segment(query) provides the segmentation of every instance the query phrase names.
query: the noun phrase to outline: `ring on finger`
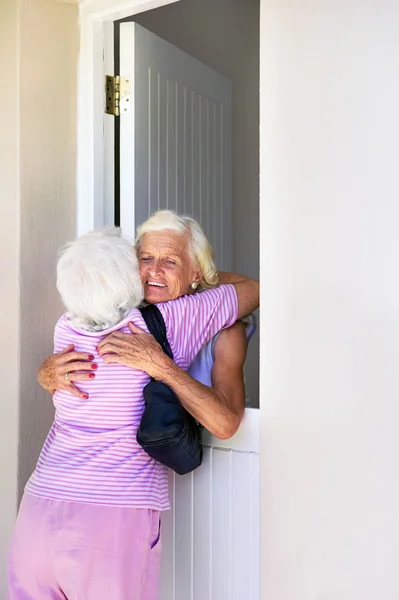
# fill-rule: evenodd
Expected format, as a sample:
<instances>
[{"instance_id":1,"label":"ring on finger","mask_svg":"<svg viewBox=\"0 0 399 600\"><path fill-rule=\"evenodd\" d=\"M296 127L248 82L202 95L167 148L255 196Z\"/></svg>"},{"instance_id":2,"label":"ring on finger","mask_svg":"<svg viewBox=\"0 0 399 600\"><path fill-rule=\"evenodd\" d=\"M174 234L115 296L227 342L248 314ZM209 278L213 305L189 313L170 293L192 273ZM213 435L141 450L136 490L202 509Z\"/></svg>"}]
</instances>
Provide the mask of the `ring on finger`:
<instances>
[{"instance_id":1,"label":"ring on finger","mask_svg":"<svg viewBox=\"0 0 399 600\"><path fill-rule=\"evenodd\" d=\"M69 372L66 372L65 374L65 378L68 382L69 380Z\"/></svg>"}]
</instances>

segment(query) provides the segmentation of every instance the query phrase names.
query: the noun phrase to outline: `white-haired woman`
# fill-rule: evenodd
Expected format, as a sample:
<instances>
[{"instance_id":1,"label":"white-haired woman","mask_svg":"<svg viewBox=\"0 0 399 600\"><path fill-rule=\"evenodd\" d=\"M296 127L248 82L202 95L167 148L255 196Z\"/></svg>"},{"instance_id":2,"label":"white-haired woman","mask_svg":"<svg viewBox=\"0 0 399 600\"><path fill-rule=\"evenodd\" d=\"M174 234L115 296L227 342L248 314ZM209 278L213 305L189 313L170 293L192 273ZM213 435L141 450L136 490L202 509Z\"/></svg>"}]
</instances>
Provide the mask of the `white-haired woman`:
<instances>
[{"instance_id":1,"label":"white-haired woman","mask_svg":"<svg viewBox=\"0 0 399 600\"><path fill-rule=\"evenodd\" d=\"M87 381L81 382L83 398L77 398L66 389L54 393L55 420L45 443L34 472L27 484L17 520L10 552L8 600L22 599L115 600L157 600L160 545L159 540L160 511L169 508L166 469L147 455L136 442L136 433L144 406L142 390L150 378L145 372L112 363L112 355L100 356L97 349L106 335L117 331L130 336L128 323L146 329L140 313L135 307L142 299L142 287L135 254L126 240L99 232L82 237L70 245L61 256L58 266L58 287L69 312L58 320L54 337L56 353L70 343L86 358L98 365ZM181 368L186 368L204 343L221 328L231 325L236 319L251 311L257 303L257 292L252 283L242 281L232 286L227 285L195 295L186 295L159 305L165 322L172 351ZM196 273L186 272L196 282ZM63 378L70 378L66 370Z\"/></svg>"}]
</instances>

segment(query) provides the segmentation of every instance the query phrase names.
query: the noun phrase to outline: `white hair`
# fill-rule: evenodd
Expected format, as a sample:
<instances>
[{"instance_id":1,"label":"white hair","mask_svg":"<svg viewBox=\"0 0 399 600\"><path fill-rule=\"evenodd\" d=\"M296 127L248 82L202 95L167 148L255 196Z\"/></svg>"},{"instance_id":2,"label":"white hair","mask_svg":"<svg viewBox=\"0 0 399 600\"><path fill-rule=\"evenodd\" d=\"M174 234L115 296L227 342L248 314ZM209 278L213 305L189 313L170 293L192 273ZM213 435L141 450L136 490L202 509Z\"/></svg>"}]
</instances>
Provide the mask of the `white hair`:
<instances>
[{"instance_id":1,"label":"white hair","mask_svg":"<svg viewBox=\"0 0 399 600\"><path fill-rule=\"evenodd\" d=\"M174 212L169 210L160 210L155 213L141 225L137 228L136 247L139 248L141 238L147 233L155 231L171 230L183 235L188 236L188 241L190 256L194 266L200 270L202 275L201 281L199 285L199 289L208 289L217 285L218 279L217 271L213 256L213 250L202 228L194 218L183 215L178 215Z\"/></svg>"},{"instance_id":2,"label":"white hair","mask_svg":"<svg viewBox=\"0 0 399 600\"><path fill-rule=\"evenodd\" d=\"M120 237L118 228L108 228L110 229L93 231L68 244L61 250L57 266L57 288L72 321L78 327L94 331L104 330L115 325L133 308L137 307L143 300L143 290L140 278L136 253L132 243Z\"/></svg>"}]
</instances>

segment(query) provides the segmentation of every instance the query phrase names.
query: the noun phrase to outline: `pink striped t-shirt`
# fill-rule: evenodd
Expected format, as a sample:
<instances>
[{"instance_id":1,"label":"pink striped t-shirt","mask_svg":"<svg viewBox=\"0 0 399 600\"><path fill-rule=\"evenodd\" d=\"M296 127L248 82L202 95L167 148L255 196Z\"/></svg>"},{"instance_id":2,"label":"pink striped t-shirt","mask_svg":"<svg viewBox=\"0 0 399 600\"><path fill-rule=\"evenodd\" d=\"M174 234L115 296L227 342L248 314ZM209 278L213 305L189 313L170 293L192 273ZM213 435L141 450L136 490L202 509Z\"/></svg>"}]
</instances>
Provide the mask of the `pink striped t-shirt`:
<instances>
[{"instance_id":1,"label":"pink striped t-shirt","mask_svg":"<svg viewBox=\"0 0 399 600\"><path fill-rule=\"evenodd\" d=\"M149 376L144 372L117 364L105 364L96 349L100 340L113 331L118 330L129 333L128 325L129 321L148 331L139 309L134 309L119 324L108 330L99 332L84 331L73 326L67 315L62 316L55 327L54 350L58 352L73 342L77 351L93 354L98 365L95 379L77 384L90 398L84 401L61 389L55 392L53 399L56 410L55 419L43 447L35 470L25 488L28 493L50 499L108 505L128 506L162 510L169 509L167 469L145 453L136 440L136 433L144 408L143 388L149 381ZM202 346L221 329L229 326L236 321L238 308L235 288L229 284L214 289L187 296L158 305L165 321L168 337L176 364L186 371Z\"/></svg>"}]
</instances>

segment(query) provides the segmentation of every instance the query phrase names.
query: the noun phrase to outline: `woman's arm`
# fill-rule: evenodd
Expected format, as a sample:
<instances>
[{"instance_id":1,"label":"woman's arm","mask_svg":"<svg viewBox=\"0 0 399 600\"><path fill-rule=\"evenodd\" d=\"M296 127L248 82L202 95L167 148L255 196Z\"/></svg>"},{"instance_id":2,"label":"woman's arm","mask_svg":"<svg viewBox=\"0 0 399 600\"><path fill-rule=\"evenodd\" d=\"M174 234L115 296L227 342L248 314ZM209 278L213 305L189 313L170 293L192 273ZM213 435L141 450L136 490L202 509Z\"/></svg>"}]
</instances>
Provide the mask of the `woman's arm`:
<instances>
[{"instance_id":1,"label":"woman's arm","mask_svg":"<svg viewBox=\"0 0 399 600\"><path fill-rule=\"evenodd\" d=\"M87 394L81 391L75 386L73 382L86 381L94 378L96 373L92 372L98 367L93 361L95 356L85 353L75 352L72 343L63 350L46 358L43 362L39 370L37 377L38 383L51 394L60 389L66 390L83 399L87 399ZM69 372L68 381L65 376L67 372Z\"/></svg>"},{"instance_id":2,"label":"woman's arm","mask_svg":"<svg viewBox=\"0 0 399 600\"><path fill-rule=\"evenodd\" d=\"M214 363L212 371L212 387L203 385L173 363L168 369L155 371L154 378L163 381L175 392L185 409L211 433L219 439L228 439L234 435L239 428L245 409L245 392L243 370L247 349L247 341L243 324L238 322L231 327L221 332L216 342L214 350Z\"/></svg>"},{"instance_id":3,"label":"woman's arm","mask_svg":"<svg viewBox=\"0 0 399 600\"><path fill-rule=\"evenodd\" d=\"M184 296L158 305L165 322L169 342L174 356L182 356L190 365L202 346L221 330L230 327L240 318L246 316L259 305L259 283L249 278L228 274L229 279L234 277L236 282L230 285L222 285L215 288L198 293ZM136 354L133 348L129 348L131 335L118 332L113 332L99 343L99 354L103 356L111 353L115 356L108 362L116 362L129 366L136 366ZM147 349L143 346L143 357L145 358ZM132 357L132 351L134 355L134 361L129 363ZM165 367L165 362L162 357L162 366Z\"/></svg>"},{"instance_id":4,"label":"woman's arm","mask_svg":"<svg viewBox=\"0 0 399 600\"><path fill-rule=\"evenodd\" d=\"M260 288L259 281L246 276L228 272L218 272L218 284L233 284L236 290L238 301L238 318L241 318L250 314L259 307L260 295Z\"/></svg>"},{"instance_id":5,"label":"woman's arm","mask_svg":"<svg viewBox=\"0 0 399 600\"><path fill-rule=\"evenodd\" d=\"M183 296L175 300L159 304L158 307L164 319L168 338L174 357L183 356L190 365L204 344L216 335L220 330L230 327L239 319L245 316L259 304L259 283L254 280L242 277L236 283L228 285L220 285L214 288L198 293Z\"/></svg>"},{"instance_id":6,"label":"woman's arm","mask_svg":"<svg viewBox=\"0 0 399 600\"><path fill-rule=\"evenodd\" d=\"M186 410L214 435L221 439L228 439L237 431L243 415L245 406L245 393L243 379L243 367L246 355L247 343L244 327L241 323L235 323L232 327L222 331L215 345L215 360L212 372L212 387L205 386L175 364L164 352L153 336L145 332L133 324L128 324L133 335L116 332L112 335L112 344L105 340L99 343L99 354L104 356L104 363L117 362L146 372L152 377L167 384L176 394ZM105 355L107 351L114 353Z\"/></svg>"}]
</instances>

